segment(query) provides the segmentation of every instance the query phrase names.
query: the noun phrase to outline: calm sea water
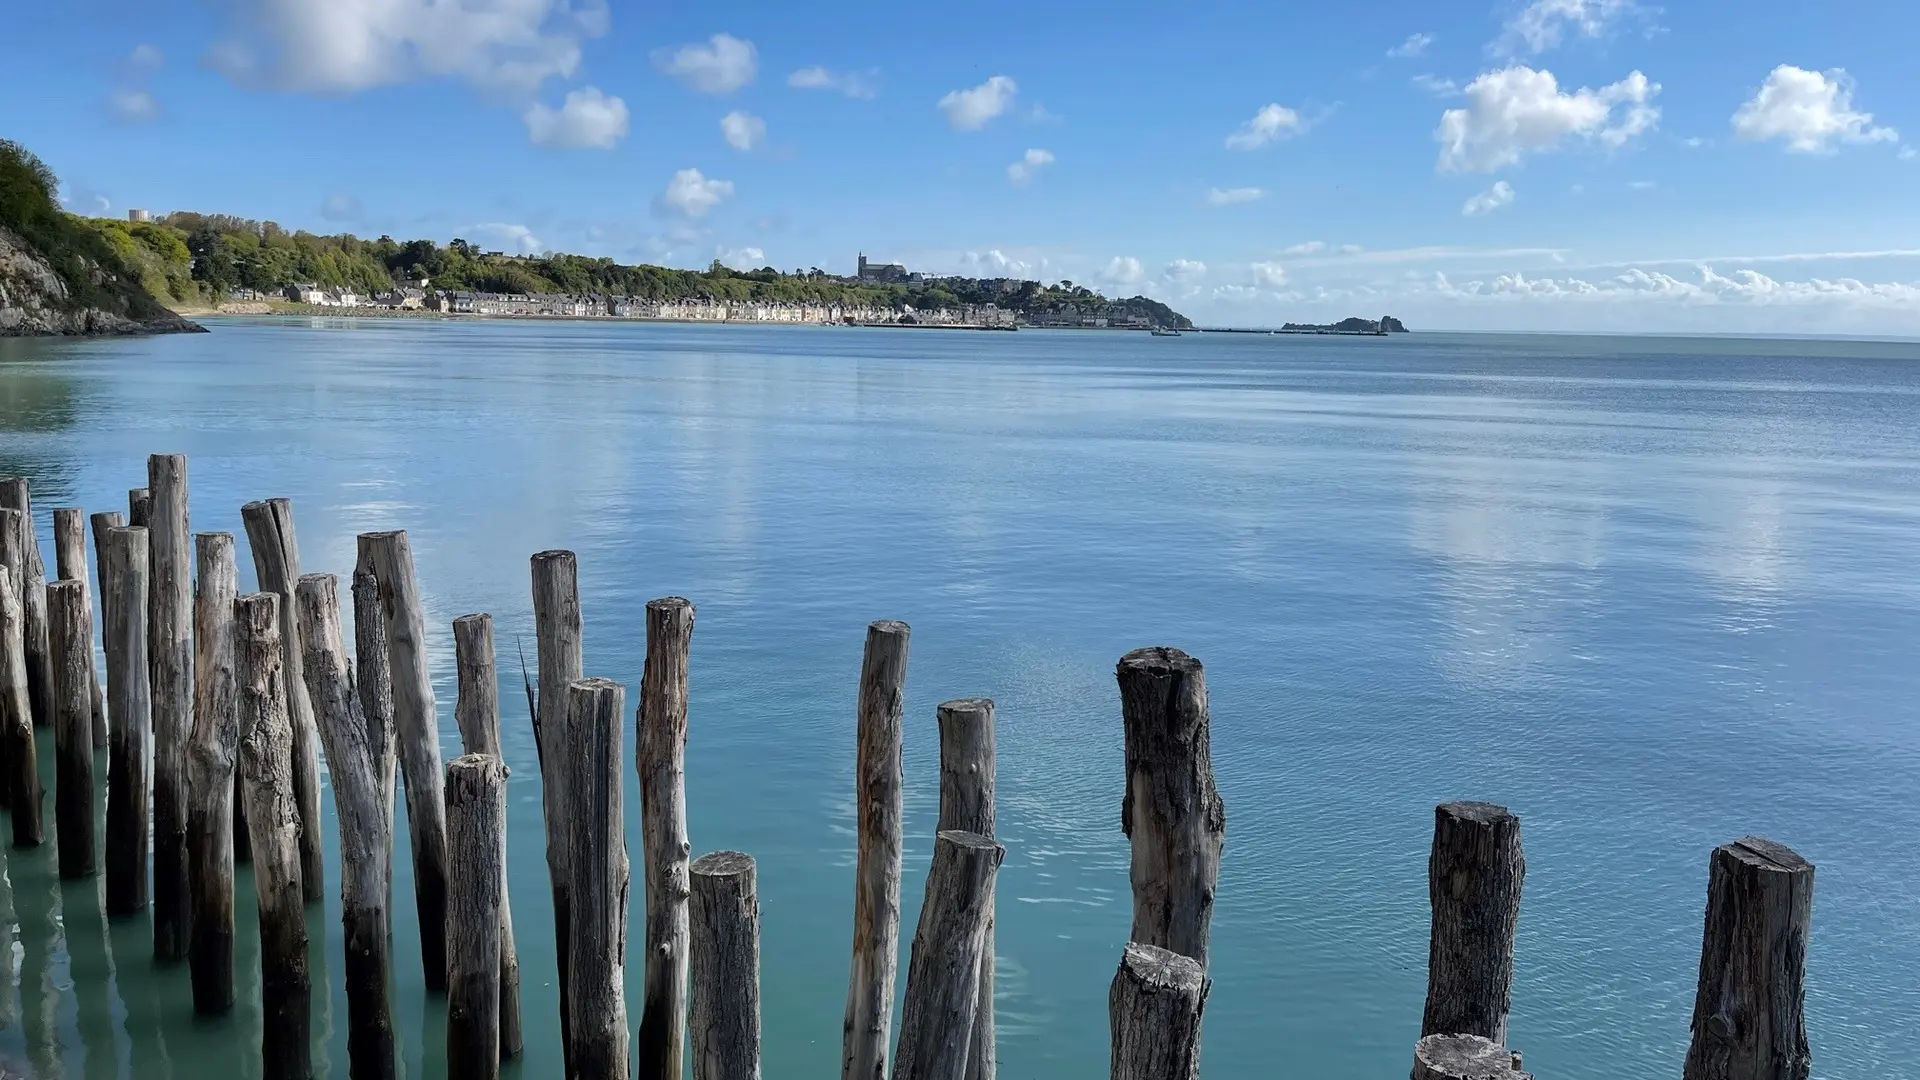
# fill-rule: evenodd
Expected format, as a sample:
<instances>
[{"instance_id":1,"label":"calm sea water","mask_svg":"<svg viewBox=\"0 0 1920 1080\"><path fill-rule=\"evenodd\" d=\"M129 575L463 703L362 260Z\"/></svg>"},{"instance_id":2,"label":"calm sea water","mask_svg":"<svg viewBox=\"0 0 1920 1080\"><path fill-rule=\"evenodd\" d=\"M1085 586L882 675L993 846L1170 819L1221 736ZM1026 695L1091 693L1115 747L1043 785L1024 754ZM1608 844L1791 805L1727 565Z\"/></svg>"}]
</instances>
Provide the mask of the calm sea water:
<instances>
[{"instance_id":1,"label":"calm sea water","mask_svg":"<svg viewBox=\"0 0 1920 1080\"><path fill-rule=\"evenodd\" d=\"M1511 1039L1544 1078L1677 1077L1688 1034L1710 848L1749 832L1787 842L1818 864L1807 1012L1817 1077L1920 1076L1920 663L1920 345L1417 335L1389 340L544 324L220 321L211 335L128 341L0 342L0 469L32 478L43 539L53 507L121 508L150 451L189 454L193 528L239 532L243 501L291 496L306 570L350 571L358 531L408 528L426 593L446 753L453 753L451 619L490 610L502 648L512 890L525 983L529 1077L554 1075L558 1027L537 773L514 646L531 642L528 555L553 546L579 552L588 672L639 686L645 600L677 592L696 601L687 792L695 852L737 847L759 858L768 1075L836 1076L852 914L854 696L865 624L882 616L909 620L906 933L917 915L937 803L935 703L983 694L999 701L1001 1059L1008 1080L1089 1080L1107 1075L1106 991L1129 925L1115 659L1140 644L1178 644L1205 660L1212 695L1214 759L1229 818L1205 1030L1207 1076L1403 1076L1421 1013L1427 934L1425 860L1434 802L1468 796L1507 803L1524 817L1528 866ZM50 849L7 853L0 922L12 934L0 1053L51 1077L257 1076L257 1011L210 1023L192 1018L186 969L155 969L146 919L103 921L96 884L59 885ZM401 828L396 910L398 1009L406 1076L440 1076L444 1005L423 995ZM345 1076L336 861L328 905L311 913L318 1062ZM241 888L242 965L252 965L253 908ZM637 854L637 799L628 773L628 834Z\"/></svg>"}]
</instances>

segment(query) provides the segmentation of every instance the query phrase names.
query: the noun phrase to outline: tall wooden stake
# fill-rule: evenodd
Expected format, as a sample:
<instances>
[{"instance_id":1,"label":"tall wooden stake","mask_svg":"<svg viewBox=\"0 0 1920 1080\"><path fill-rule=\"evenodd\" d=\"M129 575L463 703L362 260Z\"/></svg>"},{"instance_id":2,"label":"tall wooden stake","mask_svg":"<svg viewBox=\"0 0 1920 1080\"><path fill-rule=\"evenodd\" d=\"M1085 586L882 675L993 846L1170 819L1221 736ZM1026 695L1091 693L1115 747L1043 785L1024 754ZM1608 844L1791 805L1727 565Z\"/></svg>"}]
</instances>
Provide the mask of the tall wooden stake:
<instances>
[{"instance_id":1,"label":"tall wooden stake","mask_svg":"<svg viewBox=\"0 0 1920 1080\"><path fill-rule=\"evenodd\" d=\"M974 1021L979 999L979 980L994 877L1006 851L990 838L965 831L942 831L937 834L921 915L912 948L893 1080L949 1080L965 1076L973 1042Z\"/></svg>"},{"instance_id":2,"label":"tall wooden stake","mask_svg":"<svg viewBox=\"0 0 1920 1080\"><path fill-rule=\"evenodd\" d=\"M571 985L568 969L571 911L569 896L572 875L567 863L571 825L571 779L560 765L569 739L570 708L568 687L583 677L582 622L574 552L552 549L531 556L531 577L539 687L535 733L540 762L547 859L549 868L556 939L556 962L564 1072L572 1076Z\"/></svg>"},{"instance_id":3,"label":"tall wooden stake","mask_svg":"<svg viewBox=\"0 0 1920 1080\"><path fill-rule=\"evenodd\" d=\"M704 855L690 866L690 993L689 1022L693 1080L761 1080L761 1022L759 985L760 919L754 859L744 853L724 851Z\"/></svg>"},{"instance_id":4,"label":"tall wooden stake","mask_svg":"<svg viewBox=\"0 0 1920 1080\"><path fill-rule=\"evenodd\" d=\"M1438 805L1429 866L1430 897L1432 912L1428 988L1421 1035L1479 1035L1503 1046L1506 1042L1514 964L1514 943L1525 871L1519 819L1503 807L1477 802L1454 802Z\"/></svg>"},{"instance_id":5,"label":"tall wooden stake","mask_svg":"<svg viewBox=\"0 0 1920 1080\"><path fill-rule=\"evenodd\" d=\"M190 933L190 905L186 842L189 793L186 772L189 735L194 721L192 559L188 514L187 464L184 455L151 455L147 464L150 488L148 654L152 697L153 779L153 904L155 960L166 964L187 956Z\"/></svg>"},{"instance_id":6,"label":"tall wooden stake","mask_svg":"<svg viewBox=\"0 0 1920 1080\"><path fill-rule=\"evenodd\" d=\"M469 614L453 621L458 691L455 712L466 754L485 754L502 759L497 671L492 618L486 614ZM503 854L500 900L500 994L499 1011L500 1055L505 1059L519 1056L523 1041L519 1000L519 963L515 944Z\"/></svg>"},{"instance_id":7,"label":"tall wooden stake","mask_svg":"<svg viewBox=\"0 0 1920 1080\"><path fill-rule=\"evenodd\" d=\"M104 651L107 626L105 607L107 592L105 538L107 530L126 526L125 515L118 511L95 512L88 517L94 546L94 584L89 586ZM96 669L96 677L105 695L100 713L95 722L95 749L105 749L110 745L111 721L107 711L112 698L107 692L105 671Z\"/></svg>"},{"instance_id":8,"label":"tall wooden stake","mask_svg":"<svg viewBox=\"0 0 1920 1080\"><path fill-rule=\"evenodd\" d=\"M1194 959L1156 946L1128 943L1109 993L1112 1080L1194 1080L1198 1077L1201 1019L1211 983L1200 964Z\"/></svg>"},{"instance_id":9,"label":"tall wooden stake","mask_svg":"<svg viewBox=\"0 0 1920 1080\"><path fill-rule=\"evenodd\" d=\"M1683 1069L1684 1080L1807 1080L1812 1060L1804 1023L1805 972L1815 867L1786 846L1756 837L1747 837L1716 849L1711 858L1707 909L1691 1043Z\"/></svg>"},{"instance_id":10,"label":"tall wooden stake","mask_svg":"<svg viewBox=\"0 0 1920 1080\"><path fill-rule=\"evenodd\" d=\"M0 736L6 741L4 758L10 771L6 785L9 795L13 845L18 848L35 847L43 841L42 800L23 640L25 623L24 607L19 596L15 566L0 566ZM18 533L21 517L16 511L0 509L0 531Z\"/></svg>"},{"instance_id":11,"label":"tall wooden stake","mask_svg":"<svg viewBox=\"0 0 1920 1080\"><path fill-rule=\"evenodd\" d=\"M302 825L299 842L305 902L320 902L325 892L319 770L319 734L301 667L303 652L298 635L295 594L301 566L290 501L283 497L247 503L241 511L253 556L259 589L279 596L287 698L292 734L292 760L294 791Z\"/></svg>"},{"instance_id":12,"label":"tall wooden stake","mask_svg":"<svg viewBox=\"0 0 1920 1080\"><path fill-rule=\"evenodd\" d=\"M42 553L39 547L27 480L23 478L0 479L0 507L18 511L24 517L24 577L16 575L15 584L22 597L24 615L23 638L34 727L47 727L53 723L54 695L51 673L47 603L45 593L47 581Z\"/></svg>"},{"instance_id":13,"label":"tall wooden stake","mask_svg":"<svg viewBox=\"0 0 1920 1080\"><path fill-rule=\"evenodd\" d=\"M86 585L85 594L88 602L87 625L92 627L92 608L96 591L89 570L86 555L86 516L84 510L77 508L55 508L53 515L57 575L59 579L78 581ZM91 629L89 629L89 645L86 655L90 682L91 736L95 748L106 748L108 737L104 687L99 680L91 646Z\"/></svg>"},{"instance_id":14,"label":"tall wooden stake","mask_svg":"<svg viewBox=\"0 0 1920 1080\"><path fill-rule=\"evenodd\" d=\"M449 855L457 870L449 884L449 926L460 928L449 940L447 1068L449 1077L495 1080L500 1076L500 1045L502 887L504 883L506 767L496 755L467 754L448 764L446 788Z\"/></svg>"},{"instance_id":15,"label":"tall wooden stake","mask_svg":"<svg viewBox=\"0 0 1920 1080\"><path fill-rule=\"evenodd\" d=\"M234 1004L234 942L235 926L234 797L238 740L233 616L238 587L233 534L224 531L196 534L197 580L194 605L194 717L188 766L189 799L187 833L191 918L189 956L195 1011L202 1016L224 1015Z\"/></svg>"},{"instance_id":16,"label":"tall wooden stake","mask_svg":"<svg viewBox=\"0 0 1920 1080\"><path fill-rule=\"evenodd\" d=\"M137 488L129 490L129 508L126 523L128 527L147 528L150 523L151 495L148 488Z\"/></svg>"},{"instance_id":17,"label":"tall wooden stake","mask_svg":"<svg viewBox=\"0 0 1920 1080\"><path fill-rule=\"evenodd\" d=\"M354 571L351 588L354 608L355 658L358 676L357 694L377 767L376 792L384 817L388 839L385 876L388 884L388 900L385 907L391 918L392 847L397 761L396 739L388 633L377 580L371 571L363 568Z\"/></svg>"},{"instance_id":18,"label":"tall wooden stake","mask_svg":"<svg viewBox=\"0 0 1920 1080\"><path fill-rule=\"evenodd\" d=\"M995 836L995 792L996 770L994 703L988 698L951 700L936 707L940 739L940 799L937 829L972 832L989 837ZM980 979L979 1000L974 1017L973 1039L965 1080L995 1080L997 1059L994 995L996 976L995 949L995 902L990 888Z\"/></svg>"},{"instance_id":19,"label":"tall wooden stake","mask_svg":"<svg viewBox=\"0 0 1920 1080\"><path fill-rule=\"evenodd\" d=\"M109 917L142 911L147 905L147 886L150 735L150 692L146 642L148 574L148 533L144 527L109 528L103 546L103 622L111 726L107 791L107 822L105 839L106 905Z\"/></svg>"},{"instance_id":20,"label":"tall wooden stake","mask_svg":"<svg viewBox=\"0 0 1920 1080\"><path fill-rule=\"evenodd\" d=\"M86 582L67 579L49 584L49 620L51 653L55 690L56 799L55 807L59 876L67 881L93 876L97 868L95 837L96 814L91 736L92 718L92 642Z\"/></svg>"},{"instance_id":21,"label":"tall wooden stake","mask_svg":"<svg viewBox=\"0 0 1920 1080\"><path fill-rule=\"evenodd\" d=\"M869 625L859 688L856 778L857 843L856 884L850 984L843 1031L843 1080L886 1080L898 952L903 825L902 764L902 698L907 664L909 628L903 621L883 620Z\"/></svg>"},{"instance_id":22,"label":"tall wooden stake","mask_svg":"<svg viewBox=\"0 0 1920 1080\"><path fill-rule=\"evenodd\" d=\"M668 597L647 603L647 645L640 705L636 717L636 765L639 778L645 869L646 910L645 997L639 1028L639 1080L679 1080L683 1077L688 974L689 846L685 802L685 748L687 736L688 662L696 609L684 598Z\"/></svg>"},{"instance_id":23,"label":"tall wooden stake","mask_svg":"<svg viewBox=\"0 0 1920 1080\"><path fill-rule=\"evenodd\" d=\"M554 763L571 776L573 817L568 826L571 912L569 959L573 1080L625 1080L628 1076L628 1042L623 985L629 870L625 848L620 773L620 730L624 708L624 687L605 679L579 680L568 687L569 716L565 753Z\"/></svg>"}]
</instances>

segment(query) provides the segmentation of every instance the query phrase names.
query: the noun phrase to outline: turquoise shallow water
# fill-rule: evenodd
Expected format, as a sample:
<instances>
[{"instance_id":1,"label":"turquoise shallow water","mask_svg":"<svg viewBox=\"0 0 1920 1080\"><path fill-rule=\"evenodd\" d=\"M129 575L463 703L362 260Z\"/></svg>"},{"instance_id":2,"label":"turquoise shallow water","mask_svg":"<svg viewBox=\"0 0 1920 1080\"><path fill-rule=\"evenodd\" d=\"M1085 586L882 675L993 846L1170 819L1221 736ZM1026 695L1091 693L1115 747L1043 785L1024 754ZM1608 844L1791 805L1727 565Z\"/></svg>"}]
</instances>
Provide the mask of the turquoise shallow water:
<instances>
[{"instance_id":1,"label":"turquoise shallow water","mask_svg":"<svg viewBox=\"0 0 1920 1080\"><path fill-rule=\"evenodd\" d=\"M579 552L589 671L638 687L646 599L678 592L696 601L687 792L694 850L740 847L760 860L768 1075L836 1076L851 909L854 696L865 623L894 616L914 625L908 689L906 935L918 911L937 800L935 703L978 693L998 700L1000 724L999 1018L1003 1077L1085 1080L1106 1075L1106 992L1128 926L1115 659L1139 644L1179 644L1207 662L1228 838L1216 919L1204 1071L1211 1077L1403 1075L1419 1020L1426 953L1425 859L1433 802L1467 795L1506 803L1524 816L1528 866L1511 1040L1543 1077L1677 1076L1687 1040L1709 849L1748 832L1788 842L1819 865L1807 1006L1816 1077L1920 1076L1920 732L1920 345L1424 335L1383 340L548 324L394 322L217 322L214 334L130 341L0 342L0 468L32 478L43 539L52 507L120 508L152 451L188 453L194 528L235 530L245 500L291 496L306 570L349 571L356 532L402 526L411 534L430 619L445 748L453 749L451 619L481 609L497 618L510 783L510 854L532 1077L553 1075L557 1030L537 773L513 646L531 640L527 556L550 546ZM57 885L50 851L7 854L0 913L14 946L0 1013L0 1054L54 1077L256 1076L257 1014L194 1021L185 969L154 970L145 920L103 922L95 887ZM440 1076L441 1005L422 993L402 828L396 920L398 1010L407 1076ZM337 898L313 915L317 1060L345 1076ZM640 835L629 768L629 842Z\"/></svg>"}]
</instances>

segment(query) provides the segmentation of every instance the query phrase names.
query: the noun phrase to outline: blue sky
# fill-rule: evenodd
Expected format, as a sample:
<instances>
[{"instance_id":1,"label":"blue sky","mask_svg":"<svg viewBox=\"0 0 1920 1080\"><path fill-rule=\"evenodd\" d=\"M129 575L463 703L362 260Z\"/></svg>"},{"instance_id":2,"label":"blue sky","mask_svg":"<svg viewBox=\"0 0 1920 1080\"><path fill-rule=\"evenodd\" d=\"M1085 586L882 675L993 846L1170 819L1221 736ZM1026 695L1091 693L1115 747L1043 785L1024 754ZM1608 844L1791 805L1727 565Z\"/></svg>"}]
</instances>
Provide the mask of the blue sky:
<instances>
[{"instance_id":1,"label":"blue sky","mask_svg":"<svg viewBox=\"0 0 1920 1080\"><path fill-rule=\"evenodd\" d=\"M934 9L888 4L737 3L679 9L601 0L80 0L19 3L0 52L0 134L34 147L61 175L74 210L194 209L273 219L291 228L473 240L493 248L576 251L691 267L714 260L850 272L857 251L935 272L1010 273L1159 296L1205 323L1247 325L1390 312L1419 327L1920 334L1920 89L1920 7L1898 2L1527 0L1457 3L975 4Z\"/></svg>"}]
</instances>

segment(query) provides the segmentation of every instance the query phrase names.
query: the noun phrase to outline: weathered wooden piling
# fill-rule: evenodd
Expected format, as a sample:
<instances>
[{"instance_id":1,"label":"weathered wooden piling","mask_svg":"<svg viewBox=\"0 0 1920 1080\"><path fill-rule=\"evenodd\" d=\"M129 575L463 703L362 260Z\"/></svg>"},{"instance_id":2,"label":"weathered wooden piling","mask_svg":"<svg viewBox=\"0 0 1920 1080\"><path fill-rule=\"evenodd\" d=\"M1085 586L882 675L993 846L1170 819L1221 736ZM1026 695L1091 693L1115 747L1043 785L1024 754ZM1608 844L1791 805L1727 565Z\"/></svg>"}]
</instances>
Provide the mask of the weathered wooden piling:
<instances>
[{"instance_id":1,"label":"weathered wooden piling","mask_svg":"<svg viewBox=\"0 0 1920 1080\"><path fill-rule=\"evenodd\" d=\"M883 620L869 625L864 651L858 701L856 780L857 845L855 906L849 991L843 1030L843 1080L886 1080L898 951L903 824L902 765L902 704L910 629L903 621Z\"/></svg>"},{"instance_id":2,"label":"weathered wooden piling","mask_svg":"<svg viewBox=\"0 0 1920 1080\"><path fill-rule=\"evenodd\" d=\"M55 692L55 722L56 782L55 811L59 877L69 880L91 877L97 870L95 835L96 818L92 744L93 688L92 640L87 587L83 580L61 580L48 586L50 646Z\"/></svg>"},{"instance_id":3,"label":"weathered wooden piling","mask_svg":"<svg viewBox=\"0 0 1920 1080\"><path fill-rule=\"evenodd\" d=\"M239 597L234 606L237 723L252 845L254 878L258 896L261 974L263 1077L267 1080L307 1080L310 1076L310 990L298 835L302 826L293 786L292 731L288 713L278 594L265 592Z\"/></svg>"},{"instance_id":4,"label":"weathered wooden piling","mask_svg":"<svg viewBox=\"0 0 1920 1080\"><path fill-rule=\"evenodd\" d=\"M153 782L153 906L155 959L166 964L187 956L191 922L186 841L188 809L187 761L194 706L192 620L193 616L191 535L189 531L187 465L184 455L151 455L147 461L150 493L149 552L148 657L152 698Z\"/></svg>"},{"instance_id":5,"label":"weathered wooden piling","mask_svg":"<svg viewBox=\"0 0 1920 1080\"><path fill-rule=\"evenodd\" d=\"M386 824L387 836L386 880L391 894L391 859L397 759L391 672L385 616L379 596L378 581L370 570L357 569L352 578L358 698L377 766L376 791ZM390 920L391 902L386 905Z\"/></svg>"},{"instance_id":6,"label":"weathered wooden piling","mask_svg":"<svg viewBox=\"0 0 1920 1080\"><path fill-rule=\"evenodd\" d=\"M500 1074L501 1046L500 1020L503 893L505 841L505 793L507 769L496 755L469 753L448 764L445 791L450 860L460 868L449 883L448 926L458 928L449 941L447 1069L449 1077L496 1080Z\"/></svg>"},{"instance_id":7,"label":"weathered wooden piling","mask_svg":"<svg viewBox=\"0 0 1920 1080\"><path fill-rule=\"evenodd\" d=\"M1690 1048L1684 1063L1683 1080L1807 1080L1812 1060L1804 1023L1805 969L1814 882L1814 866L1786 846L1756 837L1747 837L1717 848L1711 857L1707 910Z\"/></svg>"},{"instance_id":8,"label":"weathered wooden piling","mask_svg":"<svg viewBox=\"0 0 1920 1080\"><path fill-rule=\"evenodd\" d=\"M1110 1077L1114 1080L1194 1080L1198 1075L1202 1015L1211 984L1203 968L1196 959L1155 946L1135 942L1127 944L1109 994L1111 1042Z\"/></svg>"},{"instance_id":9,"label":"weathered wooden piling","mask_svg":"<svg viewBox=\"0 0 1920 1080\"><path fill-rule=\"evenodd\" d=\"M448 875L443 775L438 740L437 712L426 651L426 623L407 535L403 530L360 534L358 567L373 572L386 625L398 759L406 793L425 984L430 991L445 991L447 984L446 945L446 894Z\"/></svg>"},{"instance_id":10,"label":"weathered wooden piling","mask_svg":"<svg viewBox=\"0 0 1920 1080\"><path fill-rule=\"evenodd\" d=\"M966 1076L979 997L979 981L994 878L1005 852L990 836L948 829L937 833L920 919L912 946L896 1059L892 1074L894 1080L949 1080Z\"/></svg>"},{"instance_id":11,"label":"weathered wooden piling","mask_svg":"<svg viewBox=\"0 0 1920 1080\"><path fill-rule=\"evenodd\" d=\"M323 831L320 804L319 735L302 669L303 651L298 635L296 588L302 571L290 499L275 498L247 503L240 511L253 557L259 590L278 595L284 656L285 689L292 732L292 765L295 796L302 826L299 843L305 901L319 902L324 894Z\"/></svg>"},{"instance_id":12,"label":"weathered wooden piling","mask_svg":"<svg viewBox=\"0 0 1920 1080\"><path fill-rule=\"evenodd\" d=\"M391 847L390 803L379 790L383 753L391 753L391 739L371 726L361 706L343 639L337 578L331 574L303 574L296 588L303 674L325 751L335 803L340 847L343 938L345 942L349 1070L352 1080L389 1080L396 1075L395 1038L389 999L389 874ZM461 936L479 932L476 928L462 927ZM469 1075L450 1070L451 1077Z\"/></svg>"},{"instance_id":13,"label":"weathered wooden piling","mask_svg":"<svg viewBox=\"0 0 1920 1080\"><path fill-rule=\"evenodd\" d=\"M45 565L38 543L27 479L17 477L0 480L0 507L20 512L24 520L24 576L16 575L15 584L21 595L24 616L23 641L34 727L47 727L53 723L54 699L50 657Z\"/></svg>"},{"instance_id":14,"label":"weathered wooden piling","mask_svg":"<svg viewBox=\"0 0 1920 1080\"><path fill-rule=\"evenodd\" d=\"M995 836L995 791L996 767L994 703L990 699L976 698L944 702L936 710L940 741L940 798L937 829L967 831L990 837ZM973 1040L965 1080L993 1080L997 1071L997 1044L994 1005L996 974L995 951L995 901L990 889L980 980L979 1001L974 1018Z\"/></svg>"},{"instance_id":15,"label":"weathered wooden piling","mask_svg":"<svg viewBox=\"0 0 1920 1080\"><path fill-rule=\"evenodd\" d=\"M1157 647L1131 651L1116 665L1124 725L1126 785L1122 809L1123 832L1131 839L1132 941L1166 948L1206 965L1209 932L1225 830L1225 811L1213 779L1210 751L1210 714L1201 661L1175 648Z\"/></svg>"},{"instance_id":16,"label":"weathered wooden piling","mask_svg":"<svg viewBox=\"0 0 1920 1080\"><path fill-rule=\"evenodd\" d=\"M25 609L17 586L16 566L0 566L0 737L5 743L4 760L9 772L5 787L8 793L14 847L37 847L44 839L41 811L42 795L37 766L37 755L23 639L25 635ZM0 510L0 531L18 533L22 517L14 510Z\"/></svg>"},{"instance_id":17,"label":"weathered wooden piling","mask_svg":"<svg viewBox=\"0 0 1920 1080\"><path fill-rule=\"evenodd\" d=\"M1514 944L1525 874L1519 819L1503 806L1465 801L1438 805L1429 864L1431 923L1428 990L1420 1034L1477 1035L1505 1045L1514 967Z\"/></svg>"},{"instance_id":18,"label":"weathered wooden piling","mask_svg":"<svg viewBox=\"0 0 1920 1080\"><path fill-rule=\"evenodd\" d=\"M186 836L190 901L189 963L196 1014L207 1016L224 1014L234 1005L235 864L234 855L234 800L238 740L233 619L237 588L234 536L226 531L195 534L197 580L194 601L194 717L188 759L189 799Z\"/></svg>"},{"instance_id":19,"label":"weathered wooden piling","mask_svg":"<svg viewBox=\"0 0 1920 1080\"><path fill-rule=\"evenodd\" d=\"M628 1075L628 1042L623 984L629 867L625 848L620 771L620 730L624 708L624 687L605 679L590 679L573 682L566 690L570 716L566 724L567 744L555 764L571 776L571 819L568 824L571 917L568 965L572 1047L570 1076L577 1080L624 1080Z\"/></svg>"},{"instance_id":20,"label":"weathered wooden piling","mask_svg":"<svg viewBox=\"0 0 1920 1080\"><path fill-rule=\"evenodd\" d=\"M56 558L56 572L59 579L78 581L84 584L87 602L86 623L91 628L95 591L86 556L86 514L81 508L55 508L53 518ZM107 744L108 734L104 688L100 681L90 645L86 654L90 682L91 736L95 748L104 748ZM92 632L89 628L88 639L90 643Z\"/></svg>"},{"instance_id":21,"label":"weathered wooden piling","mask_svg":"<svg viewBox=\"0 0 1920 1080\"><path fill-rule=\"evenodd\" d=\"M109 702L110 733L105 844L106 908L109 916L130 914L146 908L149 828L150 690L146 642L146 620L149 564L147 529L132 526L107 529L101 549L104 562L102 605Z\"/></svg>"},{"instance_id":22,"label":"weathered wooden piling","mask_svg":"<svg viewBox=\"0 0 1920 1080\"><path fill-rule=\"evenodd\" d=\"M741 852L723 851L704 855L690 865L690 985L689 1024L693 1080L761 1080L761 1025L759 983L759 913L755 860Z\"/></svg>"},{"instance_id":23,"label":"weathered wooden piling","mask_svg":"<svg viewBox=\"0 0 1920 1080\"><path fill-rule=\"evenodd\" d=\"M573 1041L570 1034L571 1015L568 964L571 909L568 893L572 880L567 862L569 846L571 779L560 766L568 740L570 705L568 687L583 677L581 608L579 601L576 558L572 551L548 550L531 556L531 586L536 638L536 661L539 690L534 726L540 764L547 853L556 939L556 963L564 1072L571 1076Z\"/></svg>"},{"instance_id":24,"label":"weathered wooden piling","mask_svg":"<svg viewBox=\"0 0 1920 1080\"><path fill-rule=\"evenodd\" d=\"M1496 1041L1472 1034L1428 1034L1417 1042L1410 1080L1532 1080L1531 1074L1522 1071L1521 1057Z\"/></svg>"},{"instance_id":25,"label":"weathered wooden piling","mask_svg":"<svg viewBox=\"0 0 1920 1080\"><path fill-rule=\"evenodd\" d=\"M646 653L640 704L636 715L636 765L639 778L645 871L646 918L645 997L639 1027L638 1080L679 1080L684 1075L685 1023L687 1009L689 857L685 799L685 748L687 736L688 668L695 609L684 597L651 600L646 607Z\"/></svg>"},{"instance_id":26,"label":"weathered wooden piling","mask_svg":"<svg viewBox=\"0 0 1920 1080\"><path fill-rule=\"evenodd\" d=\"M127 527L146 528L150 526L151 494L149 488L135 488L129 490L129 507L126 523Z\"/></svg>"},{"instance_id":27,"label":"weathered wooden piling","mask_svg":"<svg viewBox=\"0 0 1920 1080\"><path fill-rule=\"evenodd\" d=\"M497 666L492 619L488 614L469 614L453 621L458 689L455 712L466 754L484 754L504 759L501 748ZM500 990L499 1013L500 1053L503 1058L515 1058L521 1053L523 1040L519 1001L519 963L512 925L510 898L505 875L505 858L503 853L500 901Z\"/></svg>"}]
</instances>

